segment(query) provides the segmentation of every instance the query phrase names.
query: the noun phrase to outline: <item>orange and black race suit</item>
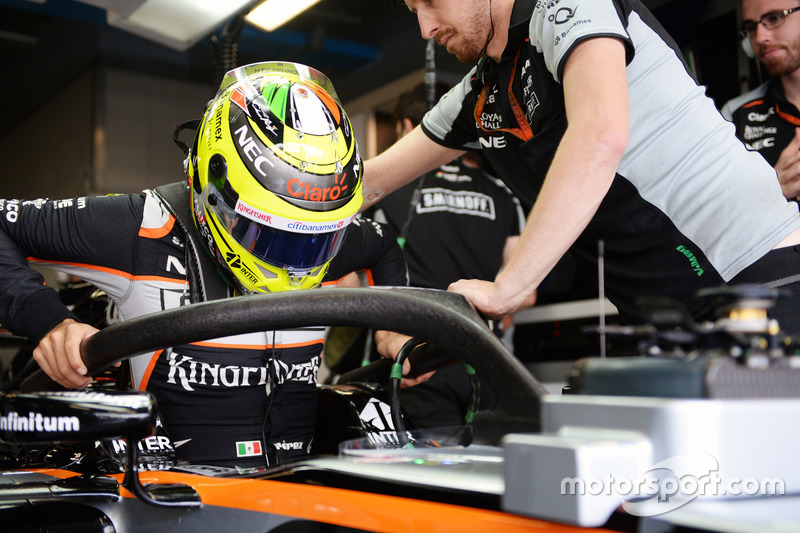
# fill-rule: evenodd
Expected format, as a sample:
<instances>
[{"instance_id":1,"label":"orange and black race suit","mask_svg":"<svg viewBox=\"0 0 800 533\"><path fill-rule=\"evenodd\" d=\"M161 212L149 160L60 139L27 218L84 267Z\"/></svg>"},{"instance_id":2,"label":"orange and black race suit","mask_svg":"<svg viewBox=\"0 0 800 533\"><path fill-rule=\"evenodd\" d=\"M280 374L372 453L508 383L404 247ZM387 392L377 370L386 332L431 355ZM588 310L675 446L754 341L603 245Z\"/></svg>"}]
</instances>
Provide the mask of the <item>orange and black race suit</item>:
<instances>
[{"instance_id":1,"label":"orange and black race suit","mask_svg":"<svg viewBox=\"0 0 800 533\"><path fill-rule=\"evenodd\" d=\"M120 319L124 320L192 303L191 268L186 253L190 238L185 224L179 223L164 199L150 190L139 194L85 197L59 200L0 200L0 323L16 334L38 340L57 324L72 315L52 288L44 285L42 276L28 265L35 263L77 276L104 290L116 305ZM153 393L179 459L194 463L241 467L258 467L306 454L312 444L317 409L316 376L323 344L324 327L311 327L291 330L257 332L203 341L137 356L131 359L132 386ZM363 269L375 285L407 285L406 267L393 233L368 219L353 220L342 248L332 262L323 284L333 284L347 273Z\"/></svg>"}]
</instances>

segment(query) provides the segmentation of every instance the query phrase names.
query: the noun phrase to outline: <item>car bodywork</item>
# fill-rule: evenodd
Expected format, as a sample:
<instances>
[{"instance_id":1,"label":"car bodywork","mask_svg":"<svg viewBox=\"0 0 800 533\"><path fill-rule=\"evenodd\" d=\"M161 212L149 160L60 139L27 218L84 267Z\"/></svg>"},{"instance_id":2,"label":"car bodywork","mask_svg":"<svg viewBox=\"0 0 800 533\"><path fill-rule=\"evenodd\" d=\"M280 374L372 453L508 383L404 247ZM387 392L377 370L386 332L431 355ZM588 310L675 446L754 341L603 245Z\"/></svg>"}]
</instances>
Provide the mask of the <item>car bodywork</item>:
<instances>
[{"instance_id":1,"label":"car bodywork","mask_svg":"<svg viewBox=\"0 0 800 533\"><path fill-rule=\"evenodd\" d=\"M763 432L770 432L780 418L800 419L800 404L797 399L756 400L735 404L693 399L624 398L609 396L550 397L460 296L436 290L376 289L332 289L256 296L192 305L110 326L86 341L83 356L93 375L132 354L176 344L259 329L282 329L307 324L353 326L393 330L448 347L486 379L497 392L497 408L479 412L470 427L429 431L408 430L411 446L400 446L389 416L365 416L389 410L386 388L367 379L320 386L319 438L309 459L248 471L180 463L167 469L142 470L147 450L140 439L158 432L154 400L148 393L131 391L59 392L44 375L33 376L2 400L0 435L6 450L0 485L0 520L4 531L470 531L590 531L594 530L641 531L660 526L659 531L759 531L761 510L752 511L749 521L733 517L724 505L738 509L754 500L687 499L677 506L639 513L617 494L558 494L558 479L622 474L632 477L666 457L706 450L754 475L773 474L775 465L786 465L784 497L756 499L766 512L780 513L781 507L800 508L792 495L800 491L800 465L794 455L774 449L776 460L765 466L746 446L723 447L717 438L740 439L747 430L737 430L738 411ZM120 438L141 444L124 448L124 468L115 470L94 441ZM800 524L799 511L786 511L788 528ZM793 442L799 430L784 431L783 441Z\"/></svg>"}]
</instances>

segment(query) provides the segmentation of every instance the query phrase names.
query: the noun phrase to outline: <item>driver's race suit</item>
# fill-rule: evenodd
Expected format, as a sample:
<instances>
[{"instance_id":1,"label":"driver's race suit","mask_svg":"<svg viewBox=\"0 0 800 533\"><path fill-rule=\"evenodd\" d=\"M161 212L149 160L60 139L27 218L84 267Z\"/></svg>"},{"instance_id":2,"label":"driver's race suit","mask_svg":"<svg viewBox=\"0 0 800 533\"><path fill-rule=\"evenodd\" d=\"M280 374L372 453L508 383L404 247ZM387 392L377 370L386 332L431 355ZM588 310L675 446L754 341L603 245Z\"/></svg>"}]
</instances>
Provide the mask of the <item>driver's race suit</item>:
<instances>
[{"instance_id":1,"label":"driver's race suit","mask_svg":"<svg viewBox=\"0 0 800 533\"><path fill-rule=\"evenodd\" d=\"M43 277L29 266L29 261L82 278L106 292L118 308L119 317L124 320L192 303L191 269L186 251L190 231L174 214L176 209L189 209L188 192L185 203L172 209L164 198L149 190L139 194L83 197L60 200L0 200L0 323L14 333L38 341L57 324L72 315L60 301L56 292L43 284ZM132 387L153 392L178 459L198 464L251 468L283 461L306 454L312 445L317 409L316 378L323 343L324 327L262 332L219 338L136 356L131 361ZM406 267L394 234L368 219L354 219L339 254L333 260L322 285L333 284L348 272L364 270L375 285L407 285ZM204 280L220 282L222 278L215 273ZM224 283L225 294L233 294Z\"/></svg>"}]
</instances>

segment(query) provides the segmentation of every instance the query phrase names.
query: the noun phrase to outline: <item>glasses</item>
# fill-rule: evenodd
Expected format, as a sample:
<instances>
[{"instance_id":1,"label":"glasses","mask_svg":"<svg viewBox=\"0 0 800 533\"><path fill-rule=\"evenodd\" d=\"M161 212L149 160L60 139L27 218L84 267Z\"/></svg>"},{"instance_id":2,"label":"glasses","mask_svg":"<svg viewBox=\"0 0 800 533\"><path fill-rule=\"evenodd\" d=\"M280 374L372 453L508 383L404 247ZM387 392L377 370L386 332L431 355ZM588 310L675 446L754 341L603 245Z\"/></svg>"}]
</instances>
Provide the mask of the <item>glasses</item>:
<instances>
[{"instance_id":1,"label":"glasses","mask_svg":"<svg viewBox=\"0 0 800 533\"><path fill-rule=\"evenodd\" d=\"M800 6L790 9L769 12L765 14L757 21L750 20L744 21L740 29L740 38L747 38L756 31L759 24L763 26L765 29L772 30L781 26L784 22L786 17L790 14L800 10Z\"/></svg>"}]
</instances>

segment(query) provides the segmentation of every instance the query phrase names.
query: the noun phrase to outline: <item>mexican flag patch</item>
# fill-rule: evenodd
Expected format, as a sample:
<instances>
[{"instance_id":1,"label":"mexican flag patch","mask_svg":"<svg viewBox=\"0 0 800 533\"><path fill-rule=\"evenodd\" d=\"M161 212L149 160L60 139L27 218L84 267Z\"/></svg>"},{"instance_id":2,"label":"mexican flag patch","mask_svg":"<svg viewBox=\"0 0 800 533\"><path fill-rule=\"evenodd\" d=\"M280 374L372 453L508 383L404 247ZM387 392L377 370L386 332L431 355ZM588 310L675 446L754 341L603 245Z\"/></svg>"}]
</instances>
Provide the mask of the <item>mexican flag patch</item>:
<instances>
[{"instance_id":1,"label":"mexican flag patch","mask_svg":"<svg viewBox=\"0 0 800 533\"><path fill-rule=\"evenodd\" d=\"M236 443L237 453L237 457L246 457L257 456L262 454L262 447L260 441L241 441Z\"/></svg>"}]
</instances>

